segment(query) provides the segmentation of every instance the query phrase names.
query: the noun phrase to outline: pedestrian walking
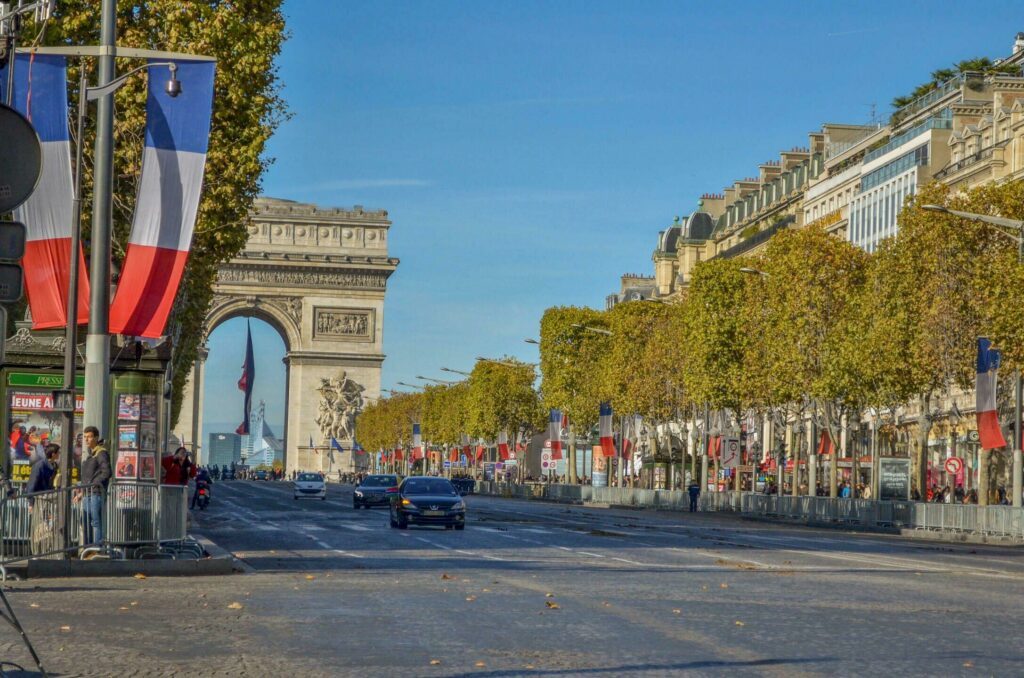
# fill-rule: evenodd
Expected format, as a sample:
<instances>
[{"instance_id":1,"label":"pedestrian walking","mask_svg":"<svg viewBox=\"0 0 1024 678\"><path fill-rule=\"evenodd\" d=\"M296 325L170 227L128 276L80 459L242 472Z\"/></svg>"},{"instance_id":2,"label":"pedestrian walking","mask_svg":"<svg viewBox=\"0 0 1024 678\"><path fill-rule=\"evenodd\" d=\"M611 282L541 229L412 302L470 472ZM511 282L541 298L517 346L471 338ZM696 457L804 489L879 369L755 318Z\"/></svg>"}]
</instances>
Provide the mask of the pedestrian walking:
<instances>
[{"instance_id":1,"label":"pedestrian walking","mask_svg":"<svg viewBox=\"0 0 1024 678\"><path fill-rule=\"evenodd\" d=\"M689 486L688 489L690 504L689 508L691 513L698 510L698 501L700 493L700 486L694 479Z\"/></svg>"},{"instance_id":2,"label":"pedestrian walking","mask_svg":"<svg viewBox=\"0 0 1024 678\"><path fill-rule=\"evenodd\" d=\"M96 426L87 426L84 430L85 451L83 457L81 473L82 491L81 497L84 502L86 525L86 542L90 544L101 544L103 539L103 507L106 488L111 476L111 470L109 454Z\"/></svg>"}]
</instances>

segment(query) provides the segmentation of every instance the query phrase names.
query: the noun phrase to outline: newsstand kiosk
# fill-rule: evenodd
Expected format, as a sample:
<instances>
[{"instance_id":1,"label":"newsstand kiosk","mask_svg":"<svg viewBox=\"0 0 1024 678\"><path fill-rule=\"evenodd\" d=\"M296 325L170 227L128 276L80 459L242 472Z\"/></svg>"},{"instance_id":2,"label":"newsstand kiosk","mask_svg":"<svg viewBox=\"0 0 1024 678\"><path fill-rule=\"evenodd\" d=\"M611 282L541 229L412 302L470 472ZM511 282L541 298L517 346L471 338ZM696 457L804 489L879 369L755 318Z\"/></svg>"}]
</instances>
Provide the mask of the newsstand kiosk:
<instances>
[{"instance_id":1,"label":"newsstand kiosk","mask_svg":"<svg viewBox=\"0 0 1024 678\"><path fill-rule=\"evenodd\" d=\"M171 355L169 343L150 349L135 341L119 342L112 336L111 397L108 422L82 422L84 398L84 375L76 376L74 428L75 436L72 477L76 482L82 453L82 430L85 425L97 425L109 451L112 465L112 483L159 483L160 455L169 428L170 400L164 396L167 370ZM63 443L64 414L55 407L54 391L63 388L64 343L62 330L31 332L27 323L20 323L15 335L8 339L5 361L0 370L0 416L7 433L6 453L3 460L3 472L16 486L27 482L30 466L49 442Z\"/></svg>"}]
</instances>

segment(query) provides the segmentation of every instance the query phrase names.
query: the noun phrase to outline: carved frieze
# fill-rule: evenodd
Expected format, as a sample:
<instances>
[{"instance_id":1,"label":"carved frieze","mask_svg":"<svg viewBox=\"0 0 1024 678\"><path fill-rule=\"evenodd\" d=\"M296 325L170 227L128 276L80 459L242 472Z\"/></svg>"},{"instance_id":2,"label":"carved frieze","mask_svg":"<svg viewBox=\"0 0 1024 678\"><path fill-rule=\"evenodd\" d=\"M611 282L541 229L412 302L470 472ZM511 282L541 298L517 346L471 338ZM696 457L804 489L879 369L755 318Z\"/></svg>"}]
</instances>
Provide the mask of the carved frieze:
<instances>
[{"instance_id":1,"label":"carved frieze","mask_svg":"<svg viewBox=\"0 0 1024 678\"><path fill-rule=\"evenodd\" d=\"M375 313L373 309L334 308L316 307L314 311L313 324L313 339L339 341L356 341L369 342L374 340L374 333Z\"/></svg>"},{"instance_id":2,"label":"carved frieze","mask_svg":"<svg viewBox=\"0 0 1024 678\"><path fill-rule=\"evenodd\" d=\"M370 271L328 271L313 269L307 270L256 268L247 268L231 266L219 269L218 282L224 284L248 284L327 288L334 289L384 289L386 285L387 273Z\"/></svg>"}]
</instances>

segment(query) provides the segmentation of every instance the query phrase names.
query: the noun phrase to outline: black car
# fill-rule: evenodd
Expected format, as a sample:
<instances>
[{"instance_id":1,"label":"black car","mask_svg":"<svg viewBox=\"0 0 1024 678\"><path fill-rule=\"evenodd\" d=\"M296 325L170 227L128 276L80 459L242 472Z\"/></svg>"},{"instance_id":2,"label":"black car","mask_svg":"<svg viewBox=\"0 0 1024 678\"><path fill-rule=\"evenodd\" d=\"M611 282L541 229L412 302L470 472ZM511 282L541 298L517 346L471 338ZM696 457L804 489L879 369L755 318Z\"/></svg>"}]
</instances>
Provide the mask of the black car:
<instances>
[{"instance_id":1,"label":"black car","mask_svg":"<svg viewBox=\"0 0 1024 678\"><path fill-rule=\"evenodd\" d=\"M411 477L405 479L399 487L398 492L391 495L390 522L392 528L406 529L410 523L425 525L440 525L462 531L465 526L465 503L450 481L444 478L432 477Z\"/></svg>"},{"instance_id":2,"label":"black car","mask_svg":"<svg viewBox=\"0 0 1024 678\"><path fill-rule=\"evenodd\" d=\"M399 481L397 475L369 475L356 485L353 492L353 508L357 510L361 507L366 508L373 506L387 506L390 502L390 496L396 492Z\"/></svg>"}]
</instances>

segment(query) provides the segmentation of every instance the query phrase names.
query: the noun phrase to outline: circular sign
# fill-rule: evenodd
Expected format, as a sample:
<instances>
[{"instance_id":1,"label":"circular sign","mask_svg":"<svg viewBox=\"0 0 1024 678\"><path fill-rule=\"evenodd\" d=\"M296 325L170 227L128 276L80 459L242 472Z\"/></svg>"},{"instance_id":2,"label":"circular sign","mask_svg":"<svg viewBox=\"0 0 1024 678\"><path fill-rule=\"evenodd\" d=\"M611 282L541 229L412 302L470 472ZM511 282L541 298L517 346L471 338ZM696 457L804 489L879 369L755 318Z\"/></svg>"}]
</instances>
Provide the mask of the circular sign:
<instances>
[{"instance_id":1,"label":"circular sign","mask_svg":"<svg viewBox=\"0 0 1024 678\"><path fill-rule=\"evenodd\" d=\"M0 156L0 213L8 212L19 206L32 194L39 180L41 171L41 146L35 130L29 121L15 110L0 103L0 148L4 149Z\"/></svg>"},{"instance_id":2,"label":"circular sign","mask_svg":"<svg viewBox=\"0 0 1024 678\"><path fill-rule=\"evenodd\" d=\"M951 457L945 460L944 467L947 473L956 474L960 472L963 468L963 460L957 457Z\"/></svg>"}]
</instances>

